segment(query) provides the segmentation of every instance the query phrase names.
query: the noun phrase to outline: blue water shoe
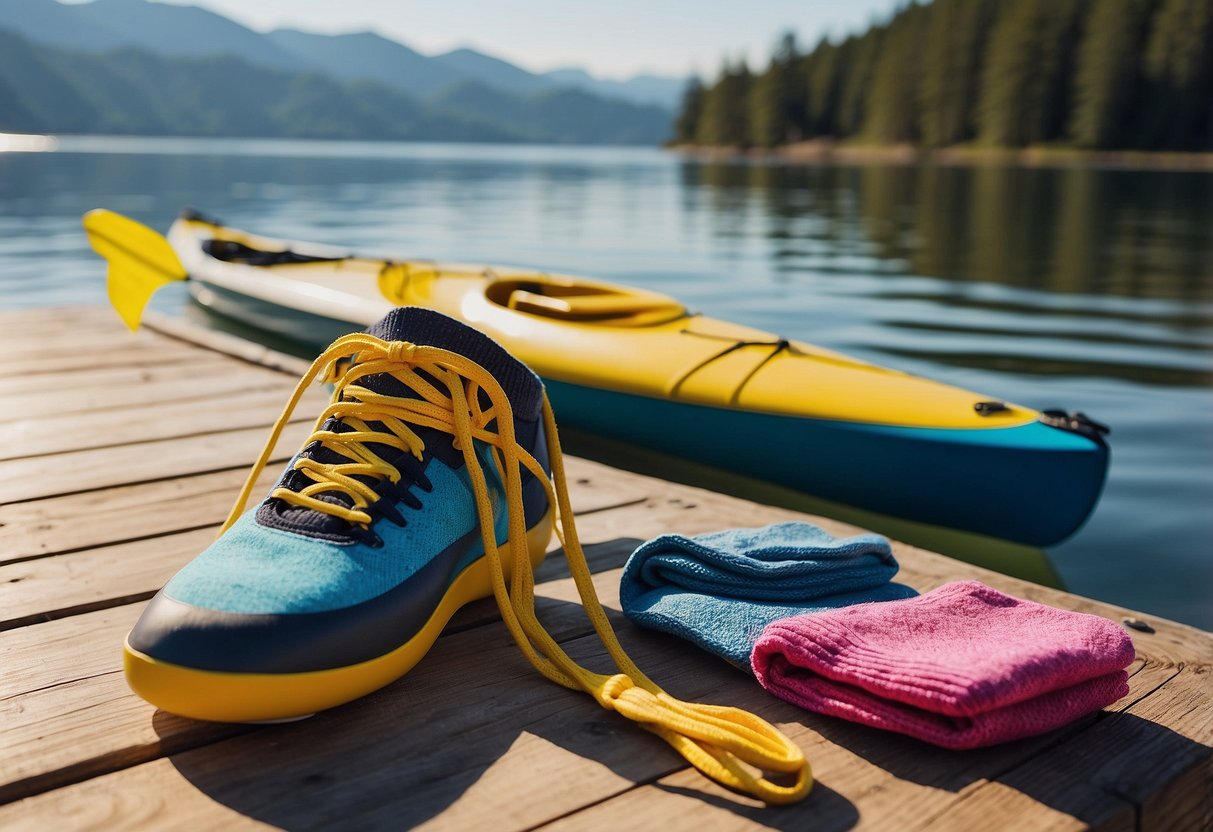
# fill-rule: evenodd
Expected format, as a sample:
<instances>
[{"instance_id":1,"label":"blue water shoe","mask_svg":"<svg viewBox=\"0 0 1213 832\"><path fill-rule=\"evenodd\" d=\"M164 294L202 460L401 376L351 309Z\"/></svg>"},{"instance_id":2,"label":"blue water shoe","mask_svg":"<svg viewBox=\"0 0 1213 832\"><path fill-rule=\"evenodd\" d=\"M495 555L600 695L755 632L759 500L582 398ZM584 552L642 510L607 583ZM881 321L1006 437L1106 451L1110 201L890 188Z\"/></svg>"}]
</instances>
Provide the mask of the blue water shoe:
<instances>
[{"instance_id":1,"label":"blue water shoe","mask_svg":"<svg viewBox=\"0 0 1213 832\"><path fill-rule=\"evenodd\" d=\"M467 456L470 452L484 476L494 538L501 550L502 580L508 578L514 547L523 547L532 566L541 561L550 538L552 513L544 487L549 467L542 416L543 388L538 377L488 337L458 321L424 308L395 309L367 332L338 339L312 367L335 385L333 400L267 500L241 517L243 497L220 538L177 574L152 600L125 642L125 673L135 693L166 711L199 719L242 722L292 719L349 701L400 678L426 654L453 613L466 602L493 595L493 579ZM531 459L518 478L525 524L523 539L510 539L500 459L506 440ZM495 381L505 401L491 402L484 388ZM245 497L271 450L274 437L250 477ZM473 439L471 452L454 438L462 432Z\"/></svg>"}]
</instances>

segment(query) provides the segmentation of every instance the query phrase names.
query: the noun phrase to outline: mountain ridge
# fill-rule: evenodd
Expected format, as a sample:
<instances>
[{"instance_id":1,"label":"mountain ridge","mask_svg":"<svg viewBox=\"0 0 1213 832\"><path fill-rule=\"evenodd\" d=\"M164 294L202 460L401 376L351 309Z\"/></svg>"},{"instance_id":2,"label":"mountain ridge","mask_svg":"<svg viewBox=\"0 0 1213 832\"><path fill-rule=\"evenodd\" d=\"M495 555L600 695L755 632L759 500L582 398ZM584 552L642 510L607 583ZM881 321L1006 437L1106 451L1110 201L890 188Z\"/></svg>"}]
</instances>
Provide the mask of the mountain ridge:
<instances>
[{"instance_id":1,"label":"mountain ridge","mask_svg":"<svg viewBox=\"0 0 1213 832\"><path fill-rule=\"evenodd\" d=\"M0 132L122 134L387 140L546 142L602 144L659 143L669 131L668 112L600 98L575 90L557 90L515 97L481 85L476 92L441 100L414 98L391 86L373 81L336 79L326 74L254 65L230 54L171 58L132 46L97 54L36 44L0 27Z\"/></svg>"},{"instance_id":2,"label":"mountain ridge","mask_svg":"<svg viewBox=\"0 0 1213 832\"><path fill-rule=\"evenodd\" d=\"M51 0L5 0L6 14L0 21L0 28L11 30L37 43L85 52L103 52L122 47L134 47L169 57L233 54L250 63L297 71L321 70L341 80L367 80L387 84L413 97L424 98L439 93L445 86L472 79L514 95L535 93L564 86L574 87L604 98L614 98L645 106L659 106L673 113L677 108L686 80L641 74L626 80L599 79L579 67L536 74L492 55L466 47L428 56L395 39L371 31L329 35L287 28L261 33L203 7L173 5L142 0L100 0L70 5ZM393 68L408 72L392 75Z\"/></svg>"}]
</instances>

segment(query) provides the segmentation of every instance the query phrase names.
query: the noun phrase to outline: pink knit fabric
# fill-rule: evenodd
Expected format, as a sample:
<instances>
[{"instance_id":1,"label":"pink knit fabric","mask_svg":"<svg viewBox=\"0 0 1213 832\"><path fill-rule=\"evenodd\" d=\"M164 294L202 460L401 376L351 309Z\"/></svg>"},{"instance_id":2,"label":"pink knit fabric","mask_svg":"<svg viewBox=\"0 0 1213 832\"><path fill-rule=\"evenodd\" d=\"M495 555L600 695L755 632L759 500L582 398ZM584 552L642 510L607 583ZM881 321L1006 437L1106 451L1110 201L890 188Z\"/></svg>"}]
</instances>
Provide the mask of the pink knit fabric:
<instances>
[{"instance_id":1,"label":"pink knit fabric","mask_svg":"<svg viewBox=\"0 0 1213 832\"><path fill-rule=\"evenodd\" d=\"M1126 667L1136 655L1131 640L1118 624L1096 616L1062 610L1005 595L976 581L953 582L916 598L860 605L782 619L769 624L754 646L751 665L761 685L773 694L806 709L905 734L951 749L977 748L1046 732L1112 703L1128 693Z\"/></svg>"}]
</instances>

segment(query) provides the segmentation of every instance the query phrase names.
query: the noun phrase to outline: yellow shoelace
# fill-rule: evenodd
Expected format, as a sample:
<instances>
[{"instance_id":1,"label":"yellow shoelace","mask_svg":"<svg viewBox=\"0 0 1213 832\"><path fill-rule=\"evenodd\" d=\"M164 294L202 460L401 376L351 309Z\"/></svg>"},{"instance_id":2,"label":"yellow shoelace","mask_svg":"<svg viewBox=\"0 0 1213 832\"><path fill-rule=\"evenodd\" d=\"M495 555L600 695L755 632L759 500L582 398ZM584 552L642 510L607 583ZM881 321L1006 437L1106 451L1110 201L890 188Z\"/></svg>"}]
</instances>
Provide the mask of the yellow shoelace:
<instances>
[{"instance_id":1,"label":"yellow shoelace","mask_svg":"<svg viewBox=\"0 0 1213 832\"><path fill-rule=\"evenodd\" d=\"M553 413L545 395L543 413L553 480L515 438L512 409L504 391L488 371L467 358L447 350L402 342L387 342L362 333L341 337L319 356L300 381L271 434L223 528L227 529L240 516L281 432L308 384L318 377L336 385L332 402L320 416L310 439L339 450L350 462L331 464L302 459L294 465L314 482L297 492L279 488L272 495L364 525L373 520L364 509L380 497L356 476L363 474L398 479L400 472L365 446L367 442L390 446L421 456L425 444L405 423L439 429L451 435L464 457L476 500L484 547L491 571L494 595L505 624L525 656L540 673L557 684L589 693L605 708L613 710L664 739L702 773L724 785L772 804L789 804L805 797L812 784L810 769L799 747L765 720L738 708L683 702L667 694L640 670L623 650L599 600L575 528ZM493 507L474 439L490 447L504 486L510 541L526 540L520 465L527 468L544 484L549 504L557 507L556 531L587 615L619 672L609 676L585 669L568 656L538 620L534 605L534 579L526 545L514 545L509 588L494 533ZM381 395L357 383L361 378L386 372L419 393L419 400ZM315 498L321 491L347 493L353 501L351 508ZM355 430L336 434L321 428L327 418L336 416ZM371 429L367 422L381 422L391 433ZM482 410L479 392L485 391L491 404ZM418 369L442 385L444 392L417 373ZM767 778L768 773L789 782L784 786Z\"/></svg>"}]
</instances>

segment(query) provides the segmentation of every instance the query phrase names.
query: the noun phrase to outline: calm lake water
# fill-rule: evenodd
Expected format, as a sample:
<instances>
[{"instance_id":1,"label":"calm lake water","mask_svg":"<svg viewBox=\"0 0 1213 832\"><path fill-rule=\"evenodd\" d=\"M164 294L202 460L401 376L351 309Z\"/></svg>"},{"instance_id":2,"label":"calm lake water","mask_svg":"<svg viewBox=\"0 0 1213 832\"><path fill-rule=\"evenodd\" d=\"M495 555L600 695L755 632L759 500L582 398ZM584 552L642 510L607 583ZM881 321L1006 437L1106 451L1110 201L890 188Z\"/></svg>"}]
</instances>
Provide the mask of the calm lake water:
<instances>
[{"instance_id":1,"label":"calm lake water","mask_svg":"<svg viewBox=\"0 0 1213 832\"><path fill-rule=\"evenodd\" d=\"M1112 466L1103 499L1084 529L1046 554L1069 590L1213 629L1213 173L1097 169L873 165L809 166L698 163L646 149L73 138L62 140L55 153L0 153L0 308L104 302L103 269L80 233L79 216L92 207L115 208L164 231L182 205L193 205L230 223L273 235L329 242L373 253L522 264L607 278L674 294L694 308L1038 408L1081 410L1112 426ZM153 302L163 312L187 314L185 294L175 285Z\"/></svg>"}]
</instances>

